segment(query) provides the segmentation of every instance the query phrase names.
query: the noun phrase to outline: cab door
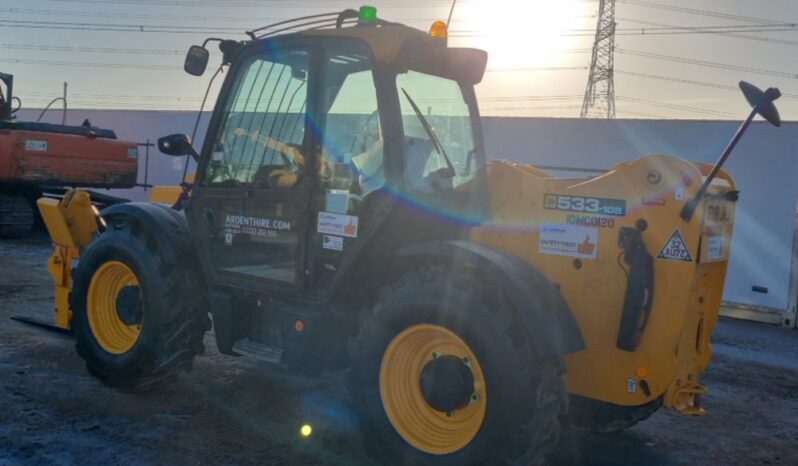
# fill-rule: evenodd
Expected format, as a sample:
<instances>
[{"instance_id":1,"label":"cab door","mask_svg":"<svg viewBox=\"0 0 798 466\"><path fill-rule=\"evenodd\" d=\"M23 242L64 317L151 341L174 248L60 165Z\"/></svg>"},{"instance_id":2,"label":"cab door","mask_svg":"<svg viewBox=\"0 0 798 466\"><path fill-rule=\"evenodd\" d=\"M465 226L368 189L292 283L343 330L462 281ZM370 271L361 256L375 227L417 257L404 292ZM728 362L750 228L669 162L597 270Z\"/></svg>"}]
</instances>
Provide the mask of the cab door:
<instances>
[{"instance_id":1,"label":"cab door","mask_svg":"<svg viewBox=\"0 0 798 466\"><path fill-rule=\"evenodd\" d=\"M213 284L257 289L270 288L285 291L300 289L303 283L304 246L306 242L311 166L310 149L312 142L309 114L311 51L305 47L259 47L239 60L230 71L233 76L222 91L225 101L218 105L206 142L189 213L199 246L205 252L200 255Z\"/></svg>"}]
</instances>

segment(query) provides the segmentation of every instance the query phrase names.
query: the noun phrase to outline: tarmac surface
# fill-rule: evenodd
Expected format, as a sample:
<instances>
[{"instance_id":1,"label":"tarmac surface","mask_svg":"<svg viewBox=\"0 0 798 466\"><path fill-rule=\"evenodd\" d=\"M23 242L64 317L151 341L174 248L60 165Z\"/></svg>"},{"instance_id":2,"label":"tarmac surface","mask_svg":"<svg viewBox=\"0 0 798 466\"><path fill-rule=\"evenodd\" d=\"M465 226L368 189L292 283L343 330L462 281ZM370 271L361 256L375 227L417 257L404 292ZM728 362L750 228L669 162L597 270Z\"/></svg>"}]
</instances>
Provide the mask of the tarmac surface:
<instances>
[{"instance_id":1,"label":"tarmac surface","mask_svg":"<svg viewBox=\"0 0 798 466\"><path fill-rule=\"evenodd\" d=\"M196 359L195 369L164 390L135 393L109 389L87 374L70 338L32 328L10 320L13 314L51 320L54 289L45 265L52 248L43 232L27 240L0 241L0 465L147 464L371 465L365 455L358 420L350 410L340 374L312 380L289 376L245 358L228 358L216 352L211 336L206 337L206 354ZM666 465L798 465L798 331L753 323L723 319L713 339L716 355L702 379L711 388L703 403L709 413L697 418L662 410L634 428L618 434L602 435L575 433L571 441L563 444L547 464L604 465L627 464ZM314 430L307 439L299 436L303 424L310 424Z\"/></svg>"}]
</instances>

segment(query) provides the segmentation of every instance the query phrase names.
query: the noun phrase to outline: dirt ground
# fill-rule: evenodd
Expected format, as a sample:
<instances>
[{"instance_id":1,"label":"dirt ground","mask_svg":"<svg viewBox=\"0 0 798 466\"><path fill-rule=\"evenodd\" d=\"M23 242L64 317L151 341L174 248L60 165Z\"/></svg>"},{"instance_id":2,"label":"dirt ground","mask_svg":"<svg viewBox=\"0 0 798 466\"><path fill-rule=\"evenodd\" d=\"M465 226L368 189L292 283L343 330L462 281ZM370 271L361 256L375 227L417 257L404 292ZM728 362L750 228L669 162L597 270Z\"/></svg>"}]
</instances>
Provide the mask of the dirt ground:
<instances>
[{"instance_id":1,"label":"dirt ground","mask_svg":"<svg viewBox=\"0 0 798 466\"><path fill-rule=\"evenodd\" d=\"M241 358L233 359L217 354L210 336L206 341L207 353L196 361L195 370L167 389L155 392L131 393L106 388L86 373L70 339L10 321L9 316L21 314L46 319L51 318L53 293L45 264L51 248L42 232L31 239L0 242L0 466L23 464L164 464L371 465L363 452L358 421L349 408L339 375L313 381L281 375L259 363ZM576 434L572 442L561 447L549 464L607 465L624 464L671 465L741 465L798 464L798 332L752 323L722 320L714 339L716 355L704 378L711 391L705 399L706 416L691 418L663 410L628 432L610 435ZM302 439L298 431L304 423L314 426L311 437Z\"/></svg>"}]
</instances>

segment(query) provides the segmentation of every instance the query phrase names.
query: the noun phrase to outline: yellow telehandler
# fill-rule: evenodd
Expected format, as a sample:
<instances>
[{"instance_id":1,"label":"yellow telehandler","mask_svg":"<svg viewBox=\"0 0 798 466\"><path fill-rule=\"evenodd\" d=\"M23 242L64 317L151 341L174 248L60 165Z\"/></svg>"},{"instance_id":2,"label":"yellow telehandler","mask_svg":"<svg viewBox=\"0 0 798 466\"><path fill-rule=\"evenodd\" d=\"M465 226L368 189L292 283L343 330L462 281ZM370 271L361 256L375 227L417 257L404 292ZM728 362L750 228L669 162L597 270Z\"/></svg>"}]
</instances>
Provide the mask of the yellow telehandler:
<instances>
[{"instance_id":1,"label":"yellow telehandler","mask_svg":"<svg viewBox=\"0 0 798 466\"><path fill-rule=\"evenodd\" d=\"M302 18L250 31L245 41L211 39L189 50L185 71L199 77L208 65L207 43L218 40L227 73L201 150L196 152L185 134L161 138L159 150L173 156L191 155L199 162L195 178L176 203L177 190L158 189L158 202L119 204L97 212L87 192L71 191L61 200L41 199L38 203L56 249L48 264L56 283L55 325L72 331L89 372L111 387L136 388L169 380L191 366L212 323L219 352L228 355L246 355L312 378L321 371L348 370L352 400L376 459L384 464L537 464L557 441L561 421L601 432L624 429L664 406L689 414L702 414L700 375L711 358L710 338L716 323L730 251L737 191L733 178L720 167L757 113L778 126L777 89L760 90L741 82L753 110L715 166L656 154L620 164L592 179L559 179L533 166L506 162L487 163L474 88L486 72L487 54L480 50L448 47L446 23L436 22L428 33L379 19L371 6Z\"/></svg>"}]
</instances>

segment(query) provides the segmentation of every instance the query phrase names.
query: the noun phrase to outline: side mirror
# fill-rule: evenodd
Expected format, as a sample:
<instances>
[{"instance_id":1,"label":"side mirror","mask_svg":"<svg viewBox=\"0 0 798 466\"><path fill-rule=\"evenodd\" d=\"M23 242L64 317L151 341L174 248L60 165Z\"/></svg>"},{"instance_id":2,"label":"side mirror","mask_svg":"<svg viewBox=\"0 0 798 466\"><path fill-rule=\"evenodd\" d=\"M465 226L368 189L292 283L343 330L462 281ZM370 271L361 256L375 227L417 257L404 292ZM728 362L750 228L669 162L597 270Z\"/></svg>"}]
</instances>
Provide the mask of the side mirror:
<instances>
[{"instance_id":1,"label":"side mirror","mask_svg":"<svg viewBox=\"0 0 798 466\"><path fill-rule=\"evenodd\" d=\"M776 88L768 88L765 92L755 86L745 81L740 81L739 86L749 104L755 109L757 113L774 126L781 127L781 122L779 113L773 102L781 96L780 91Z\"/></svg>"},{"instance_id":2,"label":"side mirror","mask_svg":"<svg viewBox=\"0 0 798 466\"><path fill-rule=\"evenodd\" d=\"M195 45L190 47L184 63L184 70L189 74L196 76L201 76L206 70L209 58L209 51L202 46Z\"/></svg>"},{"instance_id":3,"label":"side mirror","mask_svg":"<svg viewBox=\"0 0 798 466\"><path fill-rule=\"evenodd\" d=\"M167 155L178 156L191 155L196 161L200 157L193 147L189 136L185 134L173 134L168 136L163 137L158 140L158 147L161 152Z\"/></svg>"}]
</instances>

